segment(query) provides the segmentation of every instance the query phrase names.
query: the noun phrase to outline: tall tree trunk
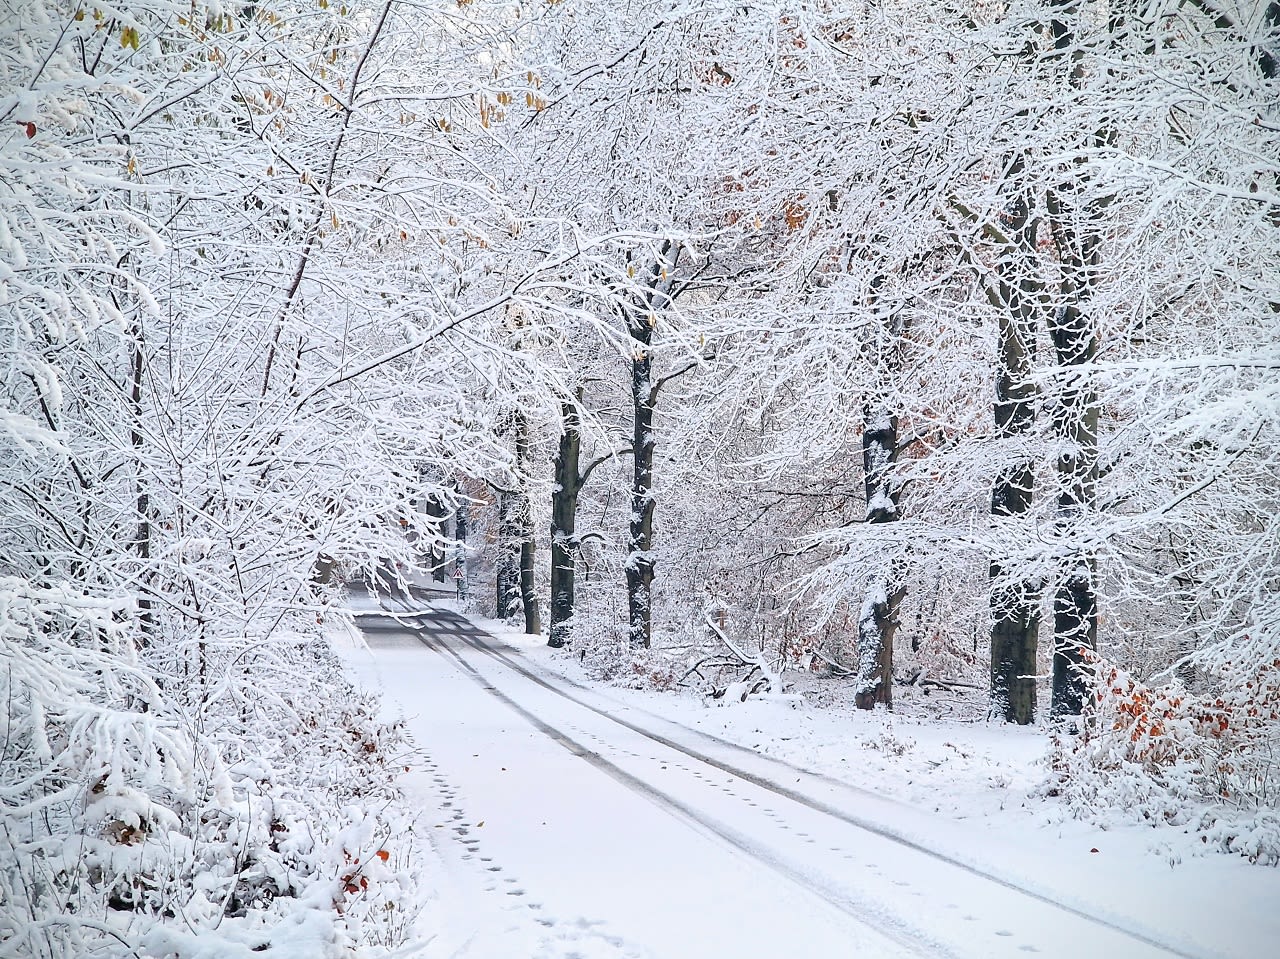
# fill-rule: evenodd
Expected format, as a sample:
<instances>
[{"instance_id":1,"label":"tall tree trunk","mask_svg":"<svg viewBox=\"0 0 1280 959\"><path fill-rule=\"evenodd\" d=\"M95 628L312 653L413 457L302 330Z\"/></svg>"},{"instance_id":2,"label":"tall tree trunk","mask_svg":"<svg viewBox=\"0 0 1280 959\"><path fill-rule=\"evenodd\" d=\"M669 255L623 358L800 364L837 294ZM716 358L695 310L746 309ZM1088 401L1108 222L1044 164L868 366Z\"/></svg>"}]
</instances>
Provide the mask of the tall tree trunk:
<instances>
[{"instance_id":1,"label":"tall tree trunk","mask_svg":"<svg viewBox=\"0 0 1280 959\"><path fill-rule=\"evenodd\" d=\"M565 646L569 638L569 622L574 614L575 602L575 555L577 546L575 539L576 516L579 494L583 478L579 472L579 458L581 443L578 403L567 401L562 404L562 432L554 465L554 481L552 497L550 599L550 624L548 645L558 648ZM583 393L580 389L576 397L580 401Z\"/></svg>"},{"instance_id":2,"label":"tall tree trunk","mask_svg":"<svg viewBox=\"0 0 1280 959\"><path fill-rule=\"evenodd\" d=\"M541 633L540 614L536 583L536 541L532 522L530 498L524 486L527 482L529 454L529 433L527 417L521 412L516 413L516 452L517 482L521 484L516 515L519 539L519 588L525 623L525 632L534 636Z\"/></svg>"},{"instance_id":3,"label":"tall tree trunk","mask_svg":"<svg viewBox=\"0 0 1280 959\"><path fill-rule=\"evenodd\" d=\"M154 630L154 614L152 602L145 592L151 580L150 565L152 530L149 512L149 493L143 471L142 403L145 371L145 346L143 329L140 319L134 329L130 361L131 369L130 410L132 418L130 430L130 442L134 457L136 509L137 521L134 544L141 569L138 577L144 591L137 601L142 644L148 643Z\"/></svg>"},{"instance_id":4,"label":"tall tree trunk","mask_svg":"<svg viewBox=\"0 0 1280 959\"><path fill-rule=\"evenodd\" d=\"M1059 308L1049 328L1062 380L1053 420L1060 451L1057 460L1058 493L1057 526L1060 536L1071 537L1083 529L1096 505L1099 411L1095 389L1070 368L1093 362L1099 345L1095 325L1074 302ZM1054 651L1051 713L1055 716L1081 714L1091 683L1091 654L1097 647L1096 560L1078 547L1070 558L1054 600Z\"/></svg>"},{"instance_id":5,"label":"tall tree trunk","mask_svg":"<svg viewBox=\"0 0 1280 959\"><path fill-rule=\"evenodd\" d=\"M541 635L540 612L536 584L536 549L532 531L528 499L525 497L522 524L525 535L522 540L520 550L520 591L525 623L525 633L531 635Z\"/></svg>"},{"instance_id":6,"label":"tall tree trunk","mask_svg":"<svg viewBox=\"0 0 1280 959\"><path fill-rule=\"evenodd\" d=\"M454 517L454 538L456 542L456 551L454 563L454 576L457 600L464 601L468 598L469 588L466 561L466 545L468 533L468 503L464 500L458 503Z\"/></svg>"},{"instance_id":7,"label":"tall tree trunk","mask_svg":"<svg viewBox=\"0 0 1280 959\"><path fill-rule=\"evenodd\" d=\"M655 503L652 496L655 441L653 416L658 389L652 378L651 347L658 312L670 305L671 276L680 255L680 244L665 240L648 272L639 302L624 311L628 333L632 341L631 384L633 415L633 478L626 575L628 606L629 641L633 648L648 648L651 644L652 586L655 568L652 552Z\"/></svg>"},{"instance_id":8,"label":"tall tree trunk","mask_svg":"<svg viewBox=\"0 0 1280 959\"><path fill-rule=\"evenodd\" d=\"M654 572L654 561L651 553L655 504L652 495L655 438L653 430L653 411L650 355L648 351L652 327L645 323L642 329L632 329L632 336L637 345L632 361L633 437L633 479L626 576L628 593L629 635L631 646L648 648L651 644L651 595Z\"/></svg>"},{"instance_id":9,"label":"tall tree trunk","mask_svg":"<svg viewBox=\"0 0 1280 959\"><path fill-rule=\"evenodd\" d=\"M495 580L497 617L505 620L522 611L527 634L539 634L541 630L535 573L536 546L526 485L528 481L529 439L528 419L522 411L516 410L510 414L508 425L514 434L515 460L512 480L513 488L493 487L497 494L498 516L498 552Z\"/></svg>"},{"instance_id":10,"label":"tall tree trunk","mask_svg":"<svg viewBox=\"0 0 1280 959\"><path fill-rule=\"evenodd\" d=\"M442 546L433 541L426 550L417 549L420 558L425 561L432 580L441 583L447 582L447 574L448 558ZM422 508L426 515L433 519L435 528L442 532L448 512L446 504L436 497L428 497L423 504Z\"/></svg>"},{"instance_id":11,"label":"tall tree trunk","mask_svg":"<svg viewBox=\"0 0 1280 959\"><path fill-rule=\"evenodd\" d=\"M859 668L854 703L860 709L871 709L878 704L890 707L892 703L893 638L898 624L897 613L906 588L899 584L896 564L892 563L873 580L867 593L858 621ZM862 441L867 524L880 524L896 521L899 516L899 499L901 490L892 473L897 460L898 425L897 416L867 408Z\"/></svg>"},{"instance_id":12,"label":"tall tree trunk","mask_svg":"<svg viewBox=\"0 0 1280 959\"><path fill-rule=\"evenodd\" d=\"M1006 209L1005 222L1009 229L992 298L999 311L999 342L994 415L998 435L1010 439L1027 436L1034 424L1035 389L1031 380L1036 324L1036 304L1042 292L1036 261L1037 220L1031 216L1027 188L1019 182L1026 168L1023 156L1013 159L1006 174L1017 190ZM992 711L1008 722L1030 725L1035 717L1040 592L1036 584L1006 582L1006 568L996 559L989 565L991 628L990 680ZM990 512L995 518L1025 515L1032 503L1034 474L1032 462L1025 454L1016 453L1013 462L1001 469L993 483Z\"/></svg>"},{"instance_id":13,"label":"tall tree trunk","mask_svg":"<svg viewBox=\"0 0 1280 959\"><path fill-rule=\"evenodd\" d=\"M504 620L514 615L520 604L520 570L519 563L520 541L518 518L519 500L518 491L496 488L498 519L498 551L495 574L495 599L496 617Z\"/></svg>"},{"instance_id":14,"label":"tall tree trunk","mask_svg":"<svg viewBox=\"0 0 1280 959\"><path fill-rule=\"evenodd\" d=\"M1094 362L1098 351L1097 325L1086 309L1097 279L1100 247L1099 219L1105 202L1087 195L1089 180L1078 174L1046 194L1047 206L1062 273L1059 304L1050 317L1049 330L1055 353L1058 392L1052 421L1060 450L1057 461L1057 533L1068 539L1079 533L1096 507L1099 411L1096 391L1079 368ZM1091 654L1097 647L1096 562L1091 554L1077 547L1069 560L1054 599L1054 648L1051 715L1074 715L1082 712L1092 683ZM1063 17L1050 20L1049 34L1072 89L1082 88L1084 51L1075 34L1076 7L1068 0L1057 0ZM1092 135L1092 146L1102 146L1108 137L1104 130Z\"/></svg>"}]
</instances>

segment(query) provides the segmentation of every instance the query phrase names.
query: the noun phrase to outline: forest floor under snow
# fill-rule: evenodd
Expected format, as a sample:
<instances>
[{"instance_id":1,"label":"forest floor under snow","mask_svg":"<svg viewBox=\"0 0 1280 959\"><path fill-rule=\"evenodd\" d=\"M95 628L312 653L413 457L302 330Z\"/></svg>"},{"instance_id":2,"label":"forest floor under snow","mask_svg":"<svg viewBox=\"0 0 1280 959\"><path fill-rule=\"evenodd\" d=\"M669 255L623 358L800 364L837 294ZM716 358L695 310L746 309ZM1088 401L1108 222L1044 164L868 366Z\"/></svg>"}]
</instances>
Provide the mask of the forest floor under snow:
<instances>
[{"instance_id":1,"label":"forest floor under snow","mask_svg":"<svg viewBox=\"0 0 1280 959\"><path fill-rule=\"evenodd\" d=\"M834 694L840 687L816 677L796 676L796 696L710 701L684 691L632 689L589 680L577 658L493 621L469 617L532 675L584 697L647 728L686 729L724 741L878 797L866 814L896 832L1048 902L1063 902L1080 914L1102 916L1183 956L1269 956L1280 936L1280 871L1214 853L1181 828L1133 825L1118 814L1086 822L1071 817L1057 801L1044 795L1046 732L928 715L940 700L905 702L897 713L856 711ZM413 645L410 633L397 646L369 648L355 629L333 634L358 681L381 692L388 718L404 718L427 759L408 779L413 802L420 804L437 886L428 892L419 941L406 956L545 957L685 959L708 954L692 931L715 921L690 907L685 928L650 937L653 924L672 921L640 915L628 926L625 882L616 892L620 913L610 917L605 896L590 915L571 916L573 898L559 898L559 921L528 909L533 897L554 904L557 884L572 888L579 866L571 843L553 858L526 851L518 908L498 881L503 852L519 861L518 847L535 848L520 832L521 798L493 794L514 779L474 777L466 760L497 751L514 770L534 738L521 717L508 715L495 732L493 718L471 717L463 699L428 703L423 696L454 697L453 687L432 685L454 665ZM1024 943L980 938L979 925L922 919L914 954L996 956L996 947L1053 955L1137 955L1118 945L1080 953L1080 943L1024 936ZM734 956L822 955L820 934L772 929L748 908L740 913L745 937L730 950L709 953ZM871 915L887 918L939 913L955 903L906 898L930 887L909 872L897 877L872 868L880 878ZM520 676L474 659L454 670L520 699ZM545 777L529 769L553 809L561 800L546 779L564 776L563 808L574 808L573 777L548 765ZM527 700L526 707L560 728L579 728L583 722ZM506 810L508 834L484 826L485 809ZM637 754L600 740L599 729L589 735L604 757ZM869 940L859 955L897 955L896 947ZM808 836L782 854L803 863ZM837 878L828 885L855 900L862 894ZM354 601L356 622L376 609L371 602ZM452 709L455 725L442 726L433 712ZM692 854L684 871L696 877L704 862ZM750 892L726 888L711 895L743 897ZM453 600L437 599L430 605L453 612ZM478 835L484 833L489 855L480 860ZM622 838L629 824L619 821L611 827ZM776 783L780 766L760 774ZM529 830L540 814L530 809Z\"/></svg>"}]
</instances>

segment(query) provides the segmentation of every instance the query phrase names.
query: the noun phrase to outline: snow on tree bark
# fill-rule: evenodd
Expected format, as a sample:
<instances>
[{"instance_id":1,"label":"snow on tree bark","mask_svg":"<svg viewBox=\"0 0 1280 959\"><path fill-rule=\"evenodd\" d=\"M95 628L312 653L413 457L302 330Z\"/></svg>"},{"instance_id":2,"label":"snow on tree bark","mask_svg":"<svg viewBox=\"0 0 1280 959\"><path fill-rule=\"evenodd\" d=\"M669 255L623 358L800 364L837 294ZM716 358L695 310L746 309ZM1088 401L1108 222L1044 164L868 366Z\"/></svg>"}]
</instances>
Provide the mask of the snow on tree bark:
<instances>
[{"instance_id":1,"label":"snow on tree bark","mask_svg":"<svg viewBox=\"0 0 1280 959\"><path fill-rule=\"evenodd\" d=\"M1027 187L1022 181L1026 166L1024 155L1016 154L1004 176L1014 192L1005 211L999 268L988 288L988 296L997 312L999 326L994 417L999 436L1014 442L1025 439L1034 425L1036 391L1032 378L1039 301L1042 293L1036 250L1038 220L1032 217ZM990 688L992 711L1013 723L1030 724L1035 719L1039 602L1038 584L1018 580L1016 570L1006 570L1002 560L992 560L989 567L991 620L990 647ZM1002 467L992 487L991 514L996 518L1023 516L1031 507L1034 478L1033 462L1025 452L1011 451L1014 461Z\"/></svg>"},{"instance_id":2,"label":"snow on tree bark","mask_svg":"<svg viewBox=\"0 0 1280 959\"><path fill-rule=\"evenodd\" d=\"M897 612L906 589L899 581L897 565L891 561L886 569L875 572L866 593L858 620L858 671L855 686L855 705L860 709L872 709L877 705L892 706L893 641L897 625ZM899 517L899 500L901 489L894 476L894 467L897 461L898 431L897 416L867 408L862 438L864 483L866 496L866 524L894 523Z\"/></svg>"},{"instance_id":3,"label":"snow on tree bark","mask_svg":"<svg viewBox=\"0 0 1280 959\"><path fill-rule=\"evenodd\" d=\"M1108 198L1096 194L1089 177L1077 172L1048 190L1046 200L1051 230L1061 265L1062 276L1048 327L1056 359L1053 425L1058 442L1056 531L1070 553L1054 598L1054 645L1051 713L1056 716L1082 714L1092 685L1092 654L1097 648L1097 617L1096 560L1083 542L1097 506L1099 405L1088 368L1098 356L1098 327L1090 300L1100 272L1101 218ZM1078 35L1077 11L1069 0L1051 4L1055 14L1047 26L1055 55L1051 62L1064 74L1071 89L1078 91L1083 88L1085 50ZM1081 148L1104 148L1110 138L1106 130L1089 131Z\"/></svg>"},{"instance_id":4,"label":"snow on tree bark","mask_svg":"<svg viewBox=\"0 0 1280 959\"><path fill-rule=\"evenodd\" d=\"M629 643L634 648L648 648L652 641L652 588L655 566L653 543L655 503L653 494L655 437L653 417L658 388L652 377L652 344L659 313L669 305L673 274L681 253L680 243L668 240L661 243L630 301L623 308L631 349L630 379L633 427L632 432L633 473L625 575L627 588Z\"/></svg>"},{"instance_id":5,"label":"snow on tree bark","mask_svg":"<svg viewBox=\"0 0 1280 959\"><path fill-rule=\"evenodd\" d=\"M578 407L584 393L579 388L573 401L567 401L561 404L562 430L554 463L552 499L550 598L550 621L548 645L559 648L567 644L569 637L569 623L573 616L575 604L576 550L575 531L579 492L583 479L579 472L579 459L581 440Z\"/></svg>"}]
</instances>

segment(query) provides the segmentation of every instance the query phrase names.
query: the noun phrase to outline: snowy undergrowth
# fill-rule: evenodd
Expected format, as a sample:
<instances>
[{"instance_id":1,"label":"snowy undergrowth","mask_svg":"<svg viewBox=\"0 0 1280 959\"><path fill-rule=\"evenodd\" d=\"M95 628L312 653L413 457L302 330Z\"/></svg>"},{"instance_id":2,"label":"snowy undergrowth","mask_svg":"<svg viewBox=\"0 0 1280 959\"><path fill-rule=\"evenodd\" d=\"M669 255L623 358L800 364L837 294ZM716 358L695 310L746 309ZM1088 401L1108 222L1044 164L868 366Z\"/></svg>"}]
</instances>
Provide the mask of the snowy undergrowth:
<instances>
[{"instance_id":1,"label":"snowy undergrowth","mask_svg":"<svg viewBox=\"0 0 1280 959\"><path fill-rule=\"evenodd\" d=\"M1035 762L1042 749L1042 739L1032 730L995 728L984 723L939 716L931 712L932 703L901 703L897 712L856 710L845 683L801 674L787 680L796 694L790 699L712 702L687 699L677 707L686 723L759 752L820 772L862 788L961 820L998 814L1002 809L1026 807L1040 776ZM950 709L954 701L938 698L938 705Z\"/></svg>"},{"instance_id":2,"label":"snowy undergrowth","mask_svg":"<svg viewBox=\"0 0 1280 959\"><path fill-rule=\"evenodd\" d=\"M376 721L374 704L350 687L326 646L302 635L276 637L270 644L229 639L204 646L199 672L189 662L185 677L150 648L136 648L113 618L114 604L6 578L0 585L0 692L6 705L0 755L0 957L120 956L189 959L256 955L284 959L371 955L401 942L417 908L418 866L412 819L398 807L398 778L408 767L402 730Z\"/></svg>"},{"instance_id":3,"label":"snowy undergrowth","mask_svg":"<svg viewBox=\"0 0 1280 959\"><path fill-rule=\"evenodd\" d=\"M1153 691L1119 670L1099 675L1113 684L1099 694L1099 713L1088 736L1057 735L1045 727L1016 727L988 721L980 692L899 689L895 712L856 710L845 683L790 673L787 680L801 695L806 707L797 709L754 699L741 703L683 697L680 704L664 704L663 714L678 710L686 723L758 751L954 818L986 820L992 826L1016 817L1038 827L1059 830L1073 820L1082 828L1131 833L1131 840L1171 863L1215 851L1241 856L1258 863L1276 864L1280 846L1280 819L1276 806L1280 753L1273 717L1280 670L1269 667L1251 686L1241 683L1234 696L1198 698L1171 690Z\"/></svg>"},{"instance_id":4,"label":"snowy undergrowth","mask_svg":"<svg viewBox=\"0 0 1280 959\"><path fill-rule=\"evenodd\" d=\"M1216 694L1193 694L1178 684L1148 685L1119 667L1103 661L1098 665L1094 707L1082 735L1052 737L1046 793L1060 797L1072 816L1095 821L1102 818L1178 827L1208 847L1270 865L1280 865L1280 662L1279 658L1242 673L1229 668L1218 678Z\"/></svg>"},{"instance_id":5,"label":"snowy undergrowth","mask_svg":"<svg viewBox=\"0 0 1280 959\"><path fill-rule=\"evenodd\" d=\"M896 712L855 710L847 682L798 670L784 672L778 682L779 691L739 695L751 687L740 679L748 671L715 659L690 675L689 668L713 650L692 650L684 645L631 652L621 632L612 642L557 651L548 649L542 640L495 621L476 618L481 626L518 646L537 663L574 681L608 686L610 696L762 753L954 818L970 819L1037 804L1034 795L1043 777L1044 735L1038 730L986 724L984 707L975 691L903 688ZM740 694L713 695L726 687Z\"/></svg>"},{"instance_id":6,"label":"snowy undergrowth","mask_svg":"<svg viewBox=\"0 0 1280 959\"><path fill-rule=\"evenodd\" d=\"M526 651L536 662L575 681L607 685L611 696L751 749L940 814L1000 830L1013 825L1050 835L1096 836L1100 829L1135 852L1144 850L1169 864L1221 851L1262 863L1275 863L1280 843L1280 819L1276 811L1280 749L1272 714L1280 715L1280 666L1269 666L1254 678L1238 678L1234 693L1202 699L1171 689L1153 690L1119 670L1100 672L1099 713L1088 736L1055 736L1048 725L1018 727L990 721L984 691L963 686L896 686L894 712L855 710L847 682L795 669L783 673L783 695L712 698L708 693L722 677L711 675L680 685L692 651L680 645L635 653L626 648L623 634L582 651L546 649L543 640L496 621L477 619L480 625ZM1172 721L1162 717L1171 706L1180 711ZM1226 719L1227 730L1210 730Z\"/></svg>"},{"instance_id":7,"label":"snowy undergrowth","mask_svg":"<svg viewBox=\"0 0 1280 959\"><path fill-rule=\"evenodd\" d=\"M1280 668L1269 668L1218 703L1147 688L1122 672L1099 674L1112 685L1099 692L1099 713L1090 736L1054 736L1047 727L1017 727L990 722L981 690L898 686L894 712L856 710L846 682L793 669L784 674L784 696L712 697L708 692L727 676L711 672L680 685L688 667L688 648L628 651L621 636L586 652L546 650L540 642L490 621L483 625L501 632L548 667L574 680L609 684L612 695L653 711L653 696L661 696L662 715L763 753L956 819L983 821L994 828L1014 817L1032 828L1062 830L1074 821L1084 831L1103 829L1170 862L1217 851L1242 855L1256 862L1275 862L1280 830L1274 803L1278 782L1273 757L1280 757L1270 717L1280 678ZM1150 723L1172 705L1181 718Z\"/></svg>"}]
</instances>

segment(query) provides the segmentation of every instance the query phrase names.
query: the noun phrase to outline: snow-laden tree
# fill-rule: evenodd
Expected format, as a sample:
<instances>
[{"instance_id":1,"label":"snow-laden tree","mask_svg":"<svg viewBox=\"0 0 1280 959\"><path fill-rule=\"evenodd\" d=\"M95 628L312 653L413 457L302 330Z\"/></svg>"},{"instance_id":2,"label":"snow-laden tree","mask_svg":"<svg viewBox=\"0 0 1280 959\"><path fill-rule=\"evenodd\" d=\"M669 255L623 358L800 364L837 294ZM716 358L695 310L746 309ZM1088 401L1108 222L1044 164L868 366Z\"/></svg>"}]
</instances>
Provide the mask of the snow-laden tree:
<instances>
[{"instance_id":1,"label":"snow-laden tree","mask_svg":"<svg viewBox=\"0 0 1280 959\"><path fill-rule=\"evenodd\" d=\"M703 170L676 163L682 141L700 129L688 84L706 85L698 71L708 67L692 40L706 23L727 14L711 4L677 11L660 2L624 9L566 2L544 11L513 35L512 55L526 65L530 88L522 92L532 115L519 118L519 90L507 93L502 121L492 128L507 150L486 156L507 197L510 241L499 245L500 274L519 275L533 256L560 255L560 266L519 295L530 329L538 329L547 368L559 367L561 374L540 379L558 411L564 445L554 489L552 546L552 643L561 644L569 638L560 626L573 616L577 496L590 474L612 491L622 481L631 501L622 538L594 529L598 542L620 542L631 645L643 649L650 641L656 561L654 479L662 429L655 412L662 383L690 356L685 339L668 340L680 319L687 279L707 262L692 239L700 235L708 186ZM573 477L567 471L584 434L592 446ZM624 440L611 410L622 403L631 410ZM617 476L620 455L629 458L629 477Z\"/></svg>"},{"instance_id":2,"label":"snow-laden tree","mask_svg":"<svg viewBox=\"0 0 1280 959\"><path fill-rule=\"evenodd\" d=\"M366 804L395 792L388 762L398 739L347 686L317 630L337 596L316 569L374 570L384 559L412 560L405 526L426 546L441 532L413 503L451 497L453 471L479 472L497 457L489 430L457 383L468 360L447 337L493 303L467 304L485 271L472 214L489 206L483 185L467 180L444 113L475 101L480 55L449 4L428 19L400 4L261 3L250 9L144 0L111 8L55 2L7 6L0 50L4 69L0 287L6 308L3 408L7 454L0 484L6 700L4 938L21 956L118 950L182 955L216 941L272 949L273 924L291 914L305 925L318 955L397 934L401 891L384 861L411 857L409 834Z\"/></svg>"},{"instance_id":3,"label":"snow-laden tree","mask_svg":"<svg viewBox=\"0 0 1280 959\"><path fill-rule=\"evenodd\" d=\"M1262 773L1275 746L1273 665L1276 636L1269 597L1275 577L1274 369L1277 344L1276 187L1280 156L1276 148L1275 12L1270 5L1151 5L1078 28L1084 38L1078 104L1091 109L1093 129L1105 131L1071 159L1077 180L1105 211L1067 225L1098 233L1098 252L1088 301L1098 329L1098 356L1080 370L1045 369L1037 375L1046 397L1081 389L1096 392L1099 427L1097 502L1084 523L1070 525L1052 544L1097 558L1101 655L1133 671L1139 691L1116 679L1105 663L1096 680L1101 735L1083 751L1108 776L1135 776L1173 794L1207 796L1246 806L1276 802ZM1169 703L1149 710L1144 683L1158 687ZM1077 767L1084 783L1097 782ZM1261 848L1276 849L1274 835Z\"/></svg>"},{"instance_id":4,"label":"snow-laden tree","mask_svg":"<svg viewBox=\"0 0 1280 959\"><path fill-rule=\"evenodd\" d=\"M997 710L1023 723L1033 718L1035 678L1052 668L1035 642L1040 621L1055 623L1060 712L1079 709L1093 638L1112 655L1154 657L1163 667L1206 642L1189 627L1177 645L1126 612L1150 584L1153 558L1185 568L1187 543L1155 548L1104 531L1139 496L1176 503L1168 433L1146 437L1147 469L1124 473L1145 423L1187 415L1180 396L1232 389L1213 370L1268 370L1267 361L1184 360L1181 355L1215 328L1270 349L1272 160L1268 15L1156 4L1110 9L1026 3L998 11L987 4L921 18L905 5L858 12L806 5L764 10L696 35L717 45L703 86L692 82L684 106L702 125L698 161L716 167L699 202L743 270L722 300L715 350L727 361L706 381L690 380L690 404L679 415L706 426L675 459L703 445L697 461L718 494L730 468L748 518L754 489L791 489L790 506L844 504L840 521L826 528L783 523L775 532L781 560L806 542L834 550L816 567L821 609L856 612L878 595L870 570L892 570L923 587L940 579L975 585L990 568L990 599L953 595L949 606L993 625L992 673ZM878 410L897 414L899 517L894 523L851 522L849 492L867 487L859 446ZM852 484L777 483L788 469L796 479L833 475L822 458L849 463ZM1220 480L1189 468L1185 478L1208 517ZM1162 589L1202 599L1191 578L1168 566ZM1251 481L1233 492L1265 509L1272 491ZM1126 371L1159 366L1160 393ZM885 333L899 338L903 360L875 347ZM1243 604L1214 604L1214 618L1240 615ZM722 577L732 583L737 562L726 549ZM819 540L795 540L806 527ZM1244 575L1265 582L1261 566Z\"/></svg>"},{"instance_id":5,"label":"snow-laden tree","mask_svg":"<svg viewBox=\"0 0 1280 959\"><path fill-rule=\"evenodd\" d=\"M825 569L797 610L815 637L822 625L852 615L865 657L858 687L867 704L890 697L892 636L909 568L929 560L898 532L905 484L899 458L914 460L956 426L938 418L947 401L924 386L940 361L952 375L947 388L960 390L974 382L976 331L957 303L966 284L946 221L937 216L949 162L927 123L964 71L909 56L912 49L930 41L931 21L893 22L881 7L871 12L776 4L723 28L699 110L706 120L712 188L704 201L721 235L721 287L701 335L710 337L720 363L715 375L691 381L688 415L705 441L730 429L748 434L736 447L754 452L716 477L733 482L746 519L786 513L797 526L779 528L767 559L777 565L765 589L776 603L785 583ZM750 610L756 584L727 566L715 576L735 593L731 604ZM836 535L824 541L802 541L836 517Z\"/></svg>"}]
</instances>

